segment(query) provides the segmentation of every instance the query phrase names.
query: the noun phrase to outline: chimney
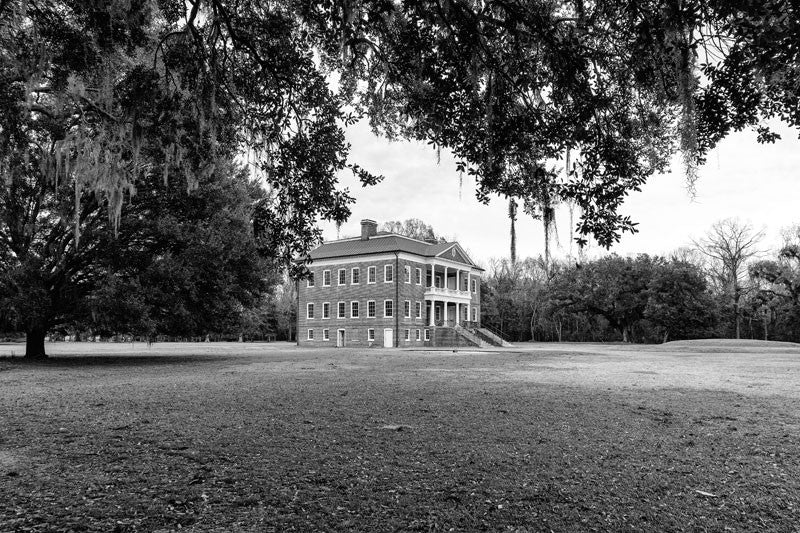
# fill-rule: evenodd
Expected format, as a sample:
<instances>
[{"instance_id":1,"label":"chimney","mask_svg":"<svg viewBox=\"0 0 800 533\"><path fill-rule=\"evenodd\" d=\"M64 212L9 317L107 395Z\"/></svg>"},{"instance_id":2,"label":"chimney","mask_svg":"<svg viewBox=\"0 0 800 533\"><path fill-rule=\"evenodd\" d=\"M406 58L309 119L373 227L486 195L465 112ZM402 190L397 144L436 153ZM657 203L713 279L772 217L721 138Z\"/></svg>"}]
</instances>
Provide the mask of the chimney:
<instances>
[{"instance_id":1,"label":"chimney","mask_svg":"<svg viewBox=\"0 0 800 533\"><path fill-rule=\"evenodd\" d=\"M377 224L375 221L368 219L363 219L361 222L361 240L368 240L371 236L375 236L377 233Z\"/></svg>"}]
</instances>

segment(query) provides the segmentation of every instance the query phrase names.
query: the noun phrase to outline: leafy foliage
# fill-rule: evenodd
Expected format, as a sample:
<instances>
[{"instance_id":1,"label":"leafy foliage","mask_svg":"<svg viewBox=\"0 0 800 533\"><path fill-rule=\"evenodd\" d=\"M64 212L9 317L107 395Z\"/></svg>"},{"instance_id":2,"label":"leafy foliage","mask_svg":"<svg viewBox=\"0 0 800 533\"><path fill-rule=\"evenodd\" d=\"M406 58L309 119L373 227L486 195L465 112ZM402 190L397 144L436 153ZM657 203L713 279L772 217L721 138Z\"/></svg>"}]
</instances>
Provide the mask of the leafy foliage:
<instances>
[{"instance_id":1,"label":"leafy foliage","mask_svg":"<svg viewBox=\"0 0 800 533\"><path fill-rule=\"evenodd\" d=\"M796 226L787 232L786 241L777 258L757 261L749 266L749 275L760 284L751 304L755 315L760 315L763 323L765 339L769 334L769 325L772 324L772 337L790 340L800 340L800 226Z\"/></svg>"},{"instance_id":2,"label":"leafy foliage","mask_svg":"<svg viewBox=\"0 0 800 533\"><path fill-rule=\"evenodd\" d=\"M771 117L782 117L796 126L798 62L794 45L800 19L792 2L781 0L760 3L701 0L667 3L651 1L632 3L510 0L501 2L418 0L396 4L379 0L343 3L340 12L331 15L324 4L314 6L317 25L340 32L347 47L344 64L352 82L366 80L361 100L376 129L391 135L411 136L452 150L458 159L458 170L472 173L478 181L478 196L485 201L491 193L523 198L540 206L547 221L547 209L559 200L571 200L581 208L580 235L592 235L605 247L618 240L620 231L635 231L635 223L617 211L628 192L638 190L653 173L664 170L676 148L683 152L690 186L708 150L730 131L754 126L765 143L774 139L765 124ZM332 48L329 56L338 57L339 48ZM563 178L557 168L567 162Z\"/></svg>"},{"instance_id":3,"label":"leafy foliage","mask_svg":"<svg viewBox=\"0 0 800 533\"><path fill-rule=\"evenodd\" d=\"M544 258L535 261L528 259L511 269L507 262L494 270L484 284L483 322L501 331L514 340L646 341L651 342L708 336L713 333L716 317L714 300L702 271L690 263L643 255L633 258L610 256L572 266L557 263L548 271Z\"/></svg>"},{"instance_id":4,"label":"leafy foliage","mask_svg":"<svg viewBox=\"0 0 800 533\"><path fill-rule=\"evenodd\" d=\"M127 333L149 336L157 334L188 335L240 329L247 310L259 305L263 294L275 281L275 257L260 255L250 219L253 203L263 197L263 191L229 165L199 179L193 193L162 183L158 174L139 184L138 194L124 207L118 234L95 195L84 190L80 198L80 214L76 216L72 183L63 183L55 190L35 171L25 179L16 179L12 187L0 194L0 223L7 239L0 243L0 301L4 322L24 329L32 340L42 340L46 331L54 328L89 329L96 334ZM80 246L71 222L79 216Z\"/></svg>"},{"instance_id":5,"label":"leafy foliage","mask_svg":"<svg viewBox=\"0 0 800 533\"><path fill-rule=\"evenodd\" d=\"M546 222L549 208L560 200L572 200L580 209L579 233L608 246L636 224L617 212L628 193L639 189L653 173L664 170L676 148L683 151L690 179L710 149L730 132L753 126L764 143L775 139L766 122L779 117L795 127L799 124L797 43L800 18L791 0L643 2L416 0L399 3L377 0L321 2L233 0L145 1L25 0L0 4L0 104L4 123L0 135L0 166L8 184L16 156L38 158L50 180L77 175L76 187L99 191L117 220L122 202L155 159L165 174L181 174L189 183L234 153L246 153L275 194L265 200L260 217L280 255L288 260L304 255L319 238L316 220L346 220L351 196L337 187L337 172L350 168L366 186L380 179L350 161L342 129L364 114L384 134L422 139L437 148L450 148L458 159L458 169L475 175L481 200L495 193L534 202ZM150 141L158 148L144 158L140 150Z\"/></svg>"},{"instance_id":6,"label":"leafy foliage","mask_svg":"<svg viewBox=\"0 0 800 533\"><path fill-rule=\"evenodd\" d=\"M432 226L419 219L412 218L404 221L388 221L382 224L381 230L399 234L414 238L419 240L437 242L446 242L443 237L437 236Z\"/></svg>"},{"instance_id":7,"label":"leafy foliage","mask_svg":"<svg viewBox=\"0 0 800 533\"><path fill-rule=\"evenodd\" d=\"M329 87L325 72L314 62L314 42L290 5L276 6L253 2L115 1L105 4L79 0L52 2L29 1L0 4L0 53L4 59L0 76L0 104L4 105L0 130L0 167L6 187L18 178L19 160L35 160L38 170L51 183L71 183L78 199L84 189L98 193L98 200L106 204L113 221L118 224L125 195L134 195L138 185L157 169L166 181L178 174L190 189L221 164L244 152L273 194L264 196L259 207L272 247L287 261L303 256L318 238L317 219L345 220L352 197L336 188L337 173L348 167L367 184L379 179L347 161L348 148L342 128L351 120L344 109L345 101Z\"/></svg>"}]
</instances>

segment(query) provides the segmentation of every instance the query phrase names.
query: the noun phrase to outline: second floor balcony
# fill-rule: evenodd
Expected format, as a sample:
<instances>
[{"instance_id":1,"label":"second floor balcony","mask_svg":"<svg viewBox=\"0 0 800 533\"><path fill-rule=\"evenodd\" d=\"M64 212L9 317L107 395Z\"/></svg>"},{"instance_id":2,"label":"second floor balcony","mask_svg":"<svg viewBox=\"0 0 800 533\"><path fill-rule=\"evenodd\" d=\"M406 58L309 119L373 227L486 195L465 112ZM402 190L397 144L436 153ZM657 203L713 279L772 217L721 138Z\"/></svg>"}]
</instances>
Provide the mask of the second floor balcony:
<instances>
[{"instance_id":1,"label":"second floor balcony","mask_svg":"<svg viewBox=\"0 0 800 533\"><path fill-rule=\"evenodd\" d=\"M430 286L425 288L425 296L445 296L471 299L471 294L469 290L462 290L450 288Z\"/></svg>"}]
</instances>

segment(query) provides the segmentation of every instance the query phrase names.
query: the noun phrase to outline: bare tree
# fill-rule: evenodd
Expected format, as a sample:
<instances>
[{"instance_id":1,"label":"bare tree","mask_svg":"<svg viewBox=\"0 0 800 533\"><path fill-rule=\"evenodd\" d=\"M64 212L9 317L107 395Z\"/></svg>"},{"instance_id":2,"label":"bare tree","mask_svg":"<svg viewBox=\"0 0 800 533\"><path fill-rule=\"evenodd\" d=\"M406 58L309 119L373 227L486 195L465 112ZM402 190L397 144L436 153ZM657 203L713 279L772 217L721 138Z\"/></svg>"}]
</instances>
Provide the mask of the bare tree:
<instances>
[{"instance_id":1,"label":"bare tree","mask_svg":"<svg viewBox=\"0 0 800 533\"><path fill-rule=\"evenodd\" d=\"M714 282L730 294L734 311L736 339L740 338L741 313L740 302L742 296L746 290L747 273L746 262L761 252L757 248L758 243L764 236L764 230L755 231L749 223L745 223L735 218L728 218L715 223L708 232L705 238L694 243L698 250L709 258L708 270Z\"/></svg>"},{"instance_id":2,"label":"bare tree","mask_svg":"<svg viewBox=\"0 0 800 533\"><path fill-rule=\"evenodd\" d=\"M414 218L401 221L387 221L381 226L381 230L402 235L416 239L442 243L447 241L442 237L437 235L432 226L427 224L420 219Z\"/></svg>"}]
</instances>

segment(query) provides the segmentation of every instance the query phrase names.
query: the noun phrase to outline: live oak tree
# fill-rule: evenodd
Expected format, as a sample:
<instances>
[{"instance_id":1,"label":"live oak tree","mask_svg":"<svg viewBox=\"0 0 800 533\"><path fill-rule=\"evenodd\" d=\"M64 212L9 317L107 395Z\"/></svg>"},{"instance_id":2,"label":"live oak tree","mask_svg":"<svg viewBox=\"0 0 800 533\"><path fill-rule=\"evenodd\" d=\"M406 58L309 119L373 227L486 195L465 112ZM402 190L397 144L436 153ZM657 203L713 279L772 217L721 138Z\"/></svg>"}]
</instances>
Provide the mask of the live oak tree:
<instances>
[{"instance_id":1,"label":"live oak tree","mask_svg":"<svg viewBox=\"0 0 800 533\"><path fill-rule=\"evenodd\" d=\"M703 272L696 266L686 262L641 254L635 258L624 258L612 255L558 271L544 296L548 300L546 314L564 316L564 311L574 315L601 316L621 335L623 342L634 342L637 330L647 335L648 340L665 342L671 338L685 338L710 329L714 322L713 303Z\"/></svg>"},{"instance_id":2,"label":"live oak tree","mask_svg":"<svg viewBox=\"0 0 800 533\"><path fill-rule=\"evenodd\" d=\"M623 342L633 342L633 328L644 316L648 301L648 287L654 267L654 260L648 256L641 255L634 259L612 255L582 265L576 269L573 276L565 278L567 285L562 287L563 294L562 298L573 307L604 316L615 329L621 333Z\"/></svg>"},{"instance_id":3,"label":"live oak tree","mask_svg":"<svg viewBox=\"0 0 800 533\"><path fill-rule=\"evenodd\" d=\"M661 334L661 341L666 342L672 339L692 338L698 331L707 330L714 324L714 302L702 270L691 263L674 259L669 261L656 259L656 266L653 270L647 286L647 304L644 311L644 316Z\"/></svg>"},{"instance_id":4,"label":"live oak tree","mask_svg":"<svg viewBox=\"0 0 800 533\"><path fill-rule=\"evenodd\" d=\"M264 192L233 166L221 167L199 179L193 192L162 182L161 174L153 174L139 181L137 194L124 206L116 235L106 210L93 193L85 190L75 204L73 183L63 183L54 188L33 171L26 180L19 177L9 189L0 191L0 227L8 237L0 242L0 321L27 332L26 358L46 358L44 340L46 332L55 328L85 330L100 334L127 333L150 337L157 334L186 336L239 330L276 280L277 260L260 249L260 237L254 233L251 220L254 204L263 198ZM75 225L76 215L80 237L78 242Z\"/></svg>"},{"instance_id":5,"label":"live oak tree","mask_svg":"<svg viewBox=\"0 0 800 533\"><path fill-rule=\"evenodd\" d=\"M327 4L311 4L312 21L340 36L345 46L344 63L353 80L365 80L360 99L377 129L391 135L412 136L452 150L459 162L457 168L475 175L480 199L492 193L532 200L531 191L552 190L553 199L572 200L580 209L579 234L592 235L605 247L618 240L620 231L634 231L635 223L617 211L628 192L638 190L653 173L665 169L676 147L683 152L690 185L707 152L731 131L754 126L761 141L775 140L765 121L776 116L798 126L796 43L800 30L795 4L787 0L766 2L695 0L676 2L556 1L479 1L416 0L400 3L377 0L341 3L331 12ZM573 154L563 179L552 164ZM341 46L328 48L330 57L341 57Z\"/></svg>"},{"instance_id":6,"label":"live oak tree","mask_svg":"<svg viewBox=\"0 0 800 533\"><path fill-rule=\"evenodd\" d=\"M798 63L794 51L800 30L796 8L790 0L751 1L689 0L678 2L641 2L418 0L400 3L383 0L349 0L333 3L302 1L207 0L113 1L101 5L85 0L50 2L28 0L0 3L6 109L35 117L73 115L73 123L51 136L57 153L75 158L85 184L108 193L113 212L137 175L137 141L150 135L160 135L165 159L183 164L187 149L201 155L187 174L208 169L217 155L217 143L250 153L277 194L269 207L274 237L287 256L306 253L319 235L313 228L316 218L340 220L347 216L348 193L336 188L336 172L348 166L368 184L378 179L349 162L341 128L365 112L376 128L388 135L414 137L454 150L460 169L476 174L480 199L492 193L524 198L548 185L557 199L573 199L582 212L578 230L608 246L635 223L617 212L626 195L668 164L676 143L686 157L688 175L716 143L731 131L754 126L762 141L775 140L765 121L776 116L796 127L800 121L797 97ZM547 164L573 154L563 179Z\"/></svg>"},{"instance_id":7,"label":"live oak tree","mask_svg":"<svg viewBox=\"0 0 800 533\"><path fill-rule=\"evenodd\" d=\"M2 260L3 314L28 332L27 356L44 357L43 334L85 295L85 289L61 291L65 275L74 283L94 285L97 273L76 259L93 254L93 225L107 217L113 232L125 233L123 204L157 177L177 190L194 189L244 151L268 188L253 209L252 224L268 254L287 261L307 252L320 234L314 225L318 219L344 220L351 197L336 188L336 173L348 167L369 184L378 179L347 162L343 127L349 120L340 97L329 88L325 72L316 67L311 40L294 15L252 3L237 5L195 3L187 7L183 1L41 2L0 2L0 185L5 202L0 232ZM148 290L146 285L126 284L126 294ZM179 279L186 271L182 263L172 264ZM177 285L174 305L179 305L181 286ZM122 308L126 300L107 298Z\"/></svg>"},{"instance_id":8,"label":"live oak tree","mask_svg":"<svg viewBox=\"0 0 800 533\"><path fill-rule=\"evenodd\" d=\"M315 43L293 6L255 2L113 1L100 3L84 0L54 2L32 0L0 3L0 106L0 169L5 187L17 179L19 161L33 161L48 183L71 182L78 197L83 189L96 192L117 224L125 195L135 194L137 181L156 165L166 177L177 174L189 187L221 163L243 155L272 192L263 202L260 218L278 251L287 261L307 252L320 234L315 225L318 219L345 220L351 197L336 187L338 172L348 167L369 184L378 179L348 162L343 128L351 120L345 108L346 101L329 87L327 72L315 60Z\"/></svg>"}]
</instances>

